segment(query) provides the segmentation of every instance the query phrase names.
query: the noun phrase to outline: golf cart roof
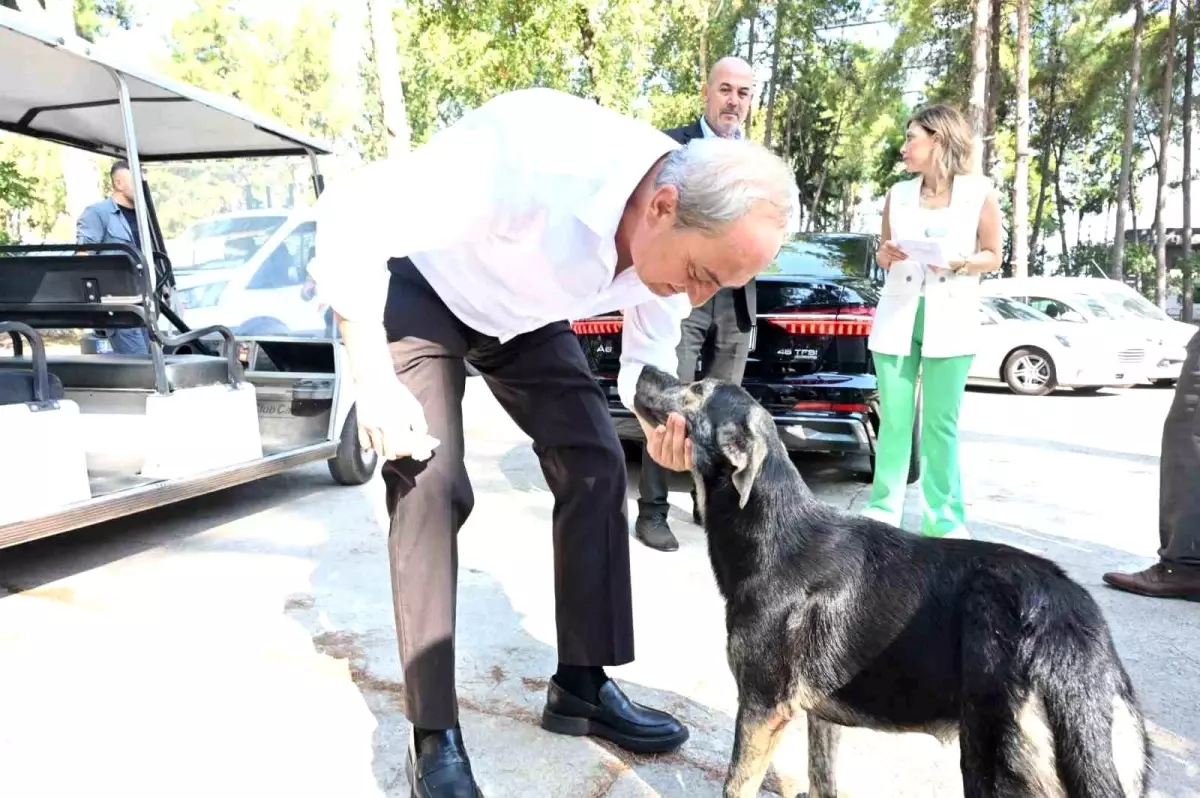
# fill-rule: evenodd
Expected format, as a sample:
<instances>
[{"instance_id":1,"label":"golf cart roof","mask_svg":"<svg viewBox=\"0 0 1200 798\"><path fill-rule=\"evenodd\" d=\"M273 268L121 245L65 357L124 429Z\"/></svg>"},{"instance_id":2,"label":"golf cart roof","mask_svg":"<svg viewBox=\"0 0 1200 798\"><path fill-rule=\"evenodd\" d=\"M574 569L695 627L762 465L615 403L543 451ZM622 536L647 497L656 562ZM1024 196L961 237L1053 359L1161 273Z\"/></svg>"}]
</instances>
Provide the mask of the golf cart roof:
<instances>
[{"instance_id":1,"label":"golf cart roof","mask_svg":"<svg viewBox=\"0 0 1200 798\"><path fill-rule=\"evenodd\" d=\"M48 30L35 15L0 8L0 73L9 77L0 88L0 129L112 157L128 157L117 76L122 76L129 89L138 152L142 162L224 158L330 154L330 146L255 112L242 103L166 78L137 63L123 61L111 51L104 51L77 37L63 37Z\"/></svg>"}]
</instances>

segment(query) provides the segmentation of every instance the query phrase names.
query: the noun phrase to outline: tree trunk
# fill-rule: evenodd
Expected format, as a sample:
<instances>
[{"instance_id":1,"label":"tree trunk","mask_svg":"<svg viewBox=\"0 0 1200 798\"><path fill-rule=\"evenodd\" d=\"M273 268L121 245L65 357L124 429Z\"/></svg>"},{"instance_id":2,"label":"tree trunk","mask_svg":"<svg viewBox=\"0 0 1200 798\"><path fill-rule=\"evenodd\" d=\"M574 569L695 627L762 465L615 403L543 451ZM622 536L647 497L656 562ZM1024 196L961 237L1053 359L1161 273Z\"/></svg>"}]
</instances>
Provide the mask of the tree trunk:
<instances>
[{"instance_id":1,"label":"tree trunk","mask_svg":"<svg viewBox=\"0 0 1200 798\"><path fill-rule=\"evenodd\" d=\"M771 73L763 141L765 147L770 148L772 143L772 131L775 101L779 79L778 73L781 43L781 34L785 13L785 0L777 0L776 7L772 50Z\"/></svg>"},{"instance_id":2,"label":"tree trunk","mask_svg":"<svg viewBox=\"0 0 1200 798\"><path fill-rule=\"evenodd\" d=\"M1138 97L1141 60L1142 39L1145 22L1144 0L1134 0L1135 14L1129 84L1125 107L1125 122L1123 136L1122 155L1116 207L1116 221L1109 269L1111 277L1118 280L1123 279L1124 234L1125 228L1125 203L1131 200L1130 181L1134 127L1135 109Z\"/></svg>"},{"instance_id":3,"label":"tree trunk","mask_svg":"<svg viewBox=\"0 0 1200 798\"><path fill-rule=\"evenodd\" d=\"M1193 80L1195 68L1195 30L1197 6L1197 0L1191 0L1187 11L1186 26L1186 66L1183 105L1183 167L1184 175L1182 183L1183 199L1183 274L1181 319L1186 322L1192 322L1194 315L1194 280L1191 259L1191 238L1192 234L1191 213L1191 194L1192 178L1191 167Z\"/></svg>"},{"instance_id":4,"label":"tree trunk","mask_svg":"<svg viewBox=\"0 0 1200 798\"><path fill-rule=\"evenodd\" d=\"M397 43L392 10L392 0L369 0L370 26L374 56L377 68L385 134L389 158L401 156L410 150L411 133L407 117L397 57Z\"/></svg>"},{"instance_id":5,"label":"tree trunk","mask_svg":"<svg viewBox=\"0 0 1200 798\"><path fill-rule=\"evenodd\" d=\"M814 232L824 188L828 174L830 160L834 157L834 153L840 140L840 132L846 113L846 108L843 108L840 113L831 140L826 149L826 156L823 162L822 170L815 193L807 227L808 232Z\"/></svg>"},{"instance_id":6,"label":"tree trunk","mask_svg":"<svg viewBox=\"0 0 1200 798\"><path fill-rule=\"evenodd\" d=\"M995 139L998 117L999 96L1001 84L1001 71L999 67L1000 47L1002 29L1001 24L1002 20L1001 9L1004 0L992 0L989 28L990 49L987 96L986 127L982 160L984 172L995 179L996 160Z\"/></svg>"},{"instance_id":7,"label":"tree trunk","mask_svg":"<svg viewBox=\"0 0 1200 798\"><path fill-rule=\"evenodd\" d=\"M1052 146L1052 137L1056 115L1056 107L1057 85L1061 68L1061 59L1057 36L1057 20L1050 24L1049 46L1053 55L1048 93L1048 101L1042 131L1042 147L1039 165L1039 191L1031 234L1030 251L1036 255L1038 248L1049 176L1049 165Z\"/></svg>"},{"instance_id":8,"label":"tree trunk","mask_svg":"<svg viewBox=\"0 0 1200 798\"><path fill-rule=\"evenodd\" d=\"M1165 64L1163 75L1163 87L1160 106L1159 156L1156 205L1155 244L1156 276L1155 295L1158 306L1165 310L1167 301L1168 275L1166 257L1165 208L1166 196L1166 185L1170 160L1167 153L1173 113L1173 73L1176 38L1176 18L1177 0L1170 0Z\"/></svg>"},{"instance_id":9,"label":"tree trunk","mask_svg":"<svg viewBox=\"0 0 1200 798\"><path fill-rule=\"evenodd\" d=\"M1071 266L1065 222L1065 214L1066 202L1061 187L1061 169L1065 154L1065 144L1066 136L1062 136L1059 142L1055 160L1054 181L1057 214L1059 223L1061 244L1061 254L1059 264L1059 271L1064 274L1068 274ZM1077 229L1077 242L1079 233Z\"/></svg>"},{"instance_id":10,"label":"tree trunk","mask_svg":"<svg viewBox=\"0 0 1200 798\"><path fill-rule=\"evenodd\" d=\"M751 66L752 71L754 66L754 48L755 42L756 24L758 16L758 6L757 2L752 2L750 9L750 16L748 34L748 42L747 61ZM746 126L746 133L747 137L752 137L754 104L752 101L747 113Z\"/></svg>"},{"instance_id":11,"label":"tree trunk","mask_svg":"<svg viewBox=\"0 0 1200 798\"><path fill-rule=\"evenodd\" d=\"M1018 0L1018 26L1016 162L1013 192L1012 255L1013 276L1027 277L1029 254L1028 221L1029 121L1030 10L1030 0Z\"/></svg>"},{"instance_id":12,"label":"tree trunk","mask_svg":"<svg viewBox=\"0 0 1200 798\"><path fill-rule=\"evenodd\" d=\"M971 58L971 90L969 107L973 138L973 165L977 173L983 173L984 140L987 124L988 37L991 7L993 0L974 0L974 13Z\"/></svg>"}]
</instances>

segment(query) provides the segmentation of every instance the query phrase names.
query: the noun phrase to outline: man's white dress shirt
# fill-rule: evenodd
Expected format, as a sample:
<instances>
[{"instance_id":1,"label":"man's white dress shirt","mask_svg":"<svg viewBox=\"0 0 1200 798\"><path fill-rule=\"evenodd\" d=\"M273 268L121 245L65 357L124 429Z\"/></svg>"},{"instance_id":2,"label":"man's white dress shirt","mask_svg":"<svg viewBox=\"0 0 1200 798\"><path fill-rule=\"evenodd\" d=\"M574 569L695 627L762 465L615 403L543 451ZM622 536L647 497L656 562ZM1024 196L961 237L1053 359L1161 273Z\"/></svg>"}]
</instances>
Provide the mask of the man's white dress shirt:
<instances>
[{"instance_id":1,"label":"man's white dress shirt","mask_svg":"<svg viewBox=\"0 0 1200 798\"><path fill-rule=\"evenodd\" d=\"M428 143L400 158L375 162L331 184L317 202L316 255L308 269L325 301L344 318L382 323L389 282L388 259L407 255L456 317L476 331L505 341L558 320L572 320L622 309L624 317L618 391L622 403L631 410L637 379L644 364L675 374L682 320L692 311L686 294L661 299L650 292L631 267L616 276L615 233L630 195L656 159L680 145L652 127L572 95L548 89L525 89L498 96L432 137Z\"/></svg>"}]
</instances>

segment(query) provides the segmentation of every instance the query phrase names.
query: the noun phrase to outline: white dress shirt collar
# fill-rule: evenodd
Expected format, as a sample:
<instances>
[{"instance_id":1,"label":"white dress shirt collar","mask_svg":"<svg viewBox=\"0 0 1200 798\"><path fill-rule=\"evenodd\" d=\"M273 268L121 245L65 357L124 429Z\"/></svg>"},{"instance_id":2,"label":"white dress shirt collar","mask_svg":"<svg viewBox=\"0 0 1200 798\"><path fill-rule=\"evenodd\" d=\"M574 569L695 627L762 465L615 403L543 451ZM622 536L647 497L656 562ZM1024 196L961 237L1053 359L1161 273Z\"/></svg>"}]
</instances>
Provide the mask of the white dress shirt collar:
<instances>
[{"instance_id":1,"label":"white dress shirt collar","mask_svg":"<svg viewBox=\"0 0 1200 798\"><path fill-rule=\"evenodd\" d=\"M700 125L705 138L711 138L720 137L712 129L707 120L706 116L702 114L700 118ZM743 139L743 133L740 124L735 130L731 138L739 140Z\"/></svg>"}]
</instances>

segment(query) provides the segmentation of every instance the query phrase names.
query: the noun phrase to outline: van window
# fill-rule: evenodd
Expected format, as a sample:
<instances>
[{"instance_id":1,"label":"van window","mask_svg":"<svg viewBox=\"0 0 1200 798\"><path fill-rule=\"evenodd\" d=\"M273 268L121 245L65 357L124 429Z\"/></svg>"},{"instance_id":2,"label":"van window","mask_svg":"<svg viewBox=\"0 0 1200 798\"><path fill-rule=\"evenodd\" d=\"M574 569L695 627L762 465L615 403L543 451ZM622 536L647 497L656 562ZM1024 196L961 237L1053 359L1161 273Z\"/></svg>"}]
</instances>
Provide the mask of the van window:
<instances>
[{"instance_id":1,"label":"van window","mask_svg":"<svg viewBox=\"0 0 1200 798\"><path fill-rule=\"evenodd\" d=\"M315 222L306 222L290 233L276 248L264 262L248 286L248 290L268 290L303 285L306 278L306 269L313 256L315 244Z\"/></svg>"}]
</instances>

